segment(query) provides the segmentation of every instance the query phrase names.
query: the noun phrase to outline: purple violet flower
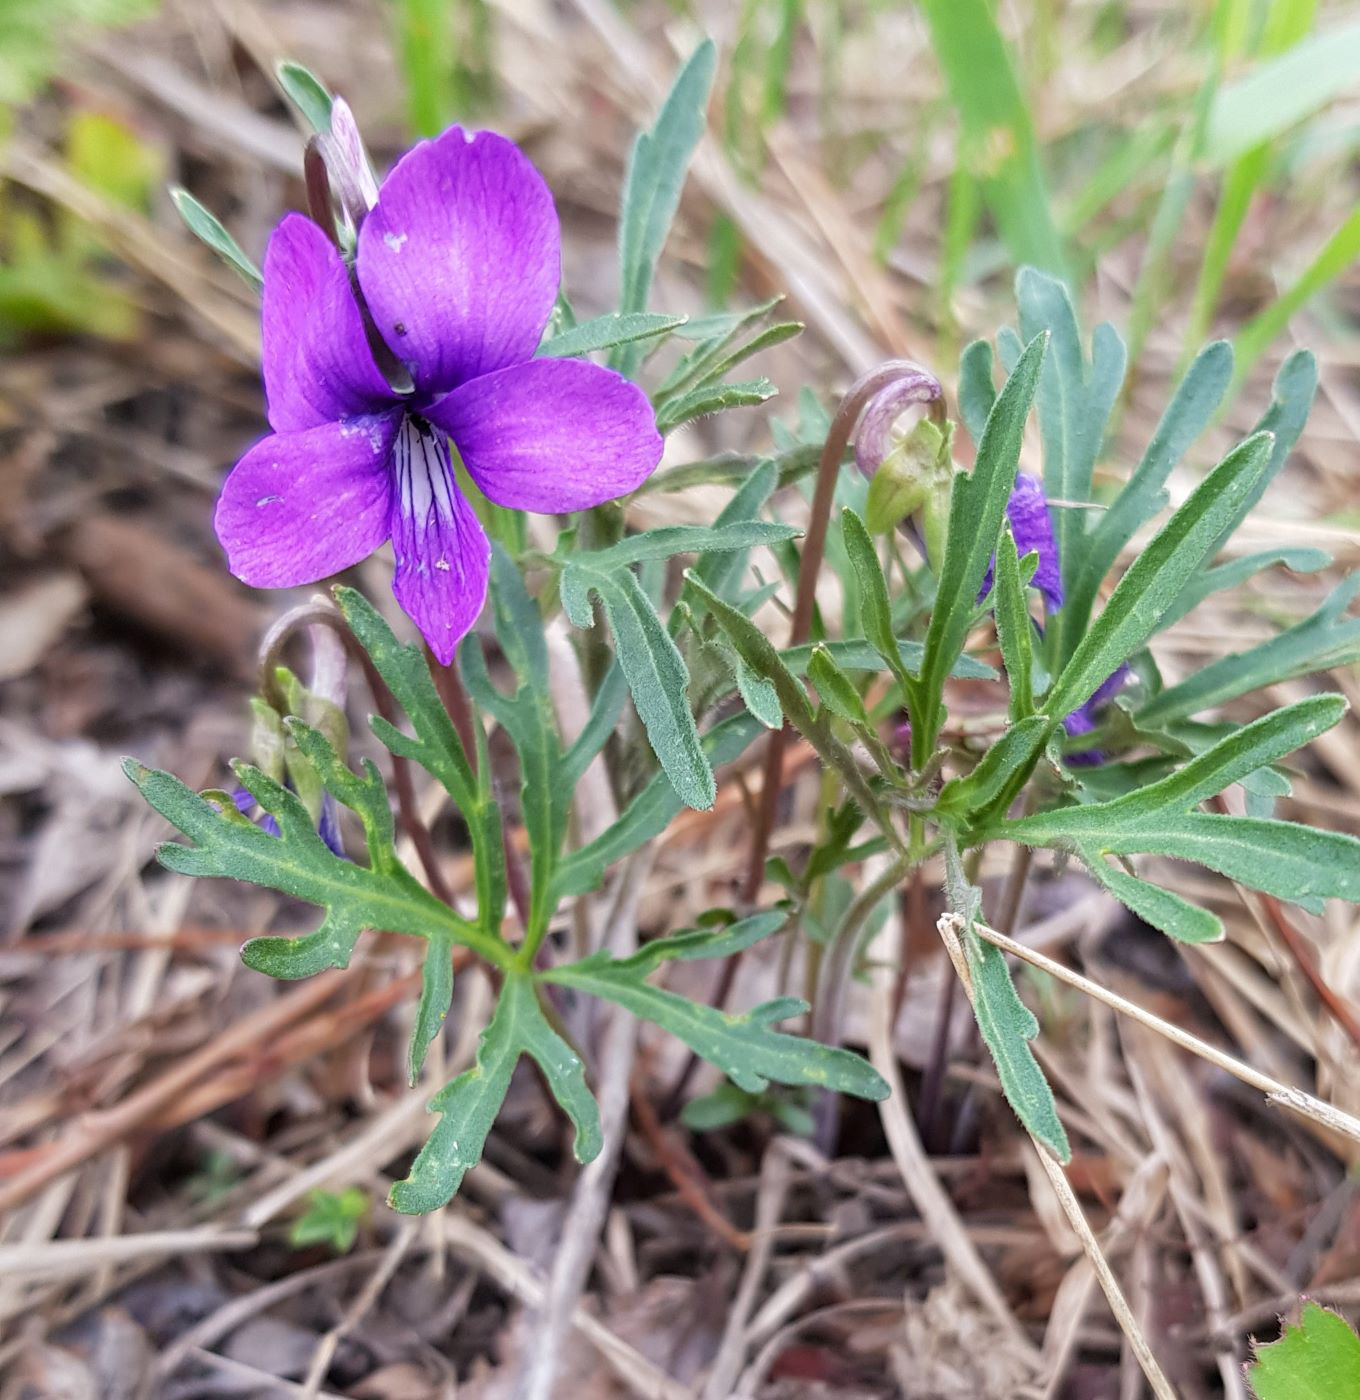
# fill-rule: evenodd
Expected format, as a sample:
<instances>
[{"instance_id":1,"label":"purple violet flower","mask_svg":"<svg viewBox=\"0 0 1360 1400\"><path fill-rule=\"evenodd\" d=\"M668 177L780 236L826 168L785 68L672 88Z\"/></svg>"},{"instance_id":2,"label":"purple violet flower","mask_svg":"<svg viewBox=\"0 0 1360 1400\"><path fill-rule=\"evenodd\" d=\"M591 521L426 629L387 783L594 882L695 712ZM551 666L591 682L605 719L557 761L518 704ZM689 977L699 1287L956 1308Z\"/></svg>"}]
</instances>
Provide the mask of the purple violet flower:
<instances>
[{"instance_id":1,"label":"purple violet flower","mask_svg":"<svg viewBox=\"0 0 1360 1400\"><path fill-rule=\"evenodd\" d=\"M1031 552L1038 552L1037 566L1031 582L1043 597L1046 612L1052 615L1062 607L1064 599L1059 555L1044 489L1040 480L1021 472L1017 477L1006 507L1006 511L1018 553L1021 558ZM993 566L989 564L980 596L984 597L993 585Z\"/></svg>"},{"instance_id":2,"label":"purple violet flower","mask_svg":"<svg viewBox=\"0 0 1360 1400\"><path fill-rule=\"evenodd\" d=\"M1130 677L1130 667L1122 663L1096 690L1085 703L1065 717L1063 723L1067 734L1072 737L1088 734L1095 730L1101 712L1110 702ZM1065 761L1080 766L1092 766L1105 762L1105 755L1101 750L1091 749L1068 754Z\"/></svg>"},{"instance_id":3,"label":"purple violet flower","mask_svg":"<svg viewBox=\"0 0 1360 1400\"><path fill-rule=\"evenodd\" d=\"M502 136L454 127L435 140L420 143L396 163L359 228L353 275L319 226L298 214L287 215L271 236L265 258L262 318L263 374L272 434L247 452L227 479L216 509L215 527L234 575L255 587L286 587L316 582L356 564L391 539L396 560L393 593L445 665L481 610L486 594L490 547L477 515L456 484L450 445L483 495L501 506L552 514L584 509L630 493L654 470L663 449L651 406L641 389L618 374L582 360L533 358L561 282L560 230L550 191L527 157ZM365 330L365 316L413 382L411 392L395 391L378 367Z\"/></svg>"}]
</instances>

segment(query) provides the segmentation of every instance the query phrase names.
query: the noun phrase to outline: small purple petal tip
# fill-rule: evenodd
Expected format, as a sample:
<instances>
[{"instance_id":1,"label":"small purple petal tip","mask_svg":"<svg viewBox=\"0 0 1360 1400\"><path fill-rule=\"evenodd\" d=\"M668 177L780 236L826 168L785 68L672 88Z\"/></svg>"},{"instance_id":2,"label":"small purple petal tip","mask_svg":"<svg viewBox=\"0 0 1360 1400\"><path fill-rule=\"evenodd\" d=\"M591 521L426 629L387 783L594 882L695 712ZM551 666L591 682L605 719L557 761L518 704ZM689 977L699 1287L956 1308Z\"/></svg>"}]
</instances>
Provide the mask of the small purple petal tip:
<instances>
[{"instance_id":1,"label":"small purple petal tip","mask_svg":"<svg viewBox=\"0 0 1360 1400\"><path fill-rule=\"evenodd\" d=\"M856 463L863 475L872 476L894 447L893 429L898 420L912 407L942 403L943 389L939 379L923 368L918 368L887 385L872 398L863 415L856 433L855 452Z\"/></svg>"}]
</instances>

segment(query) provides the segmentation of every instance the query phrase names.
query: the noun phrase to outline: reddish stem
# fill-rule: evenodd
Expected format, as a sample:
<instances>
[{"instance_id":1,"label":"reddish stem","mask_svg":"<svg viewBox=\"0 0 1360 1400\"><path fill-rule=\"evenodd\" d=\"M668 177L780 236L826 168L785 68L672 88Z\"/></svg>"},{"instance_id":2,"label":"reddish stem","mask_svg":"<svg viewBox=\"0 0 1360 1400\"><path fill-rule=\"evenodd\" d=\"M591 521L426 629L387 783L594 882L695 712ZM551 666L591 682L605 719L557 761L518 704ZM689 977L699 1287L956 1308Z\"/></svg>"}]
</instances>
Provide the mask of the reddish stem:
<instances>
[{"instance_id":1,"label":"reddish stem","mask_svg":"<svg viewBox=\"0 0 1360 1400\"><path fill-rule=\"evenodd\" d=\"M822 563L838 474L856 424L865 408L875 397L897 381L929 373L910 360L891 360L864 374L848 389L832 422L820 457L816 485L800 566L788 647L798 647L809 640L815 604L815 590ZM761 886L783 780L783 765L790 729L787 724L771 735L767 745L759 808L741 899L748 905L754 902ZM942 399L931 400L928 410L934 415L943 414Z\"/></svg>"}]
</instances>

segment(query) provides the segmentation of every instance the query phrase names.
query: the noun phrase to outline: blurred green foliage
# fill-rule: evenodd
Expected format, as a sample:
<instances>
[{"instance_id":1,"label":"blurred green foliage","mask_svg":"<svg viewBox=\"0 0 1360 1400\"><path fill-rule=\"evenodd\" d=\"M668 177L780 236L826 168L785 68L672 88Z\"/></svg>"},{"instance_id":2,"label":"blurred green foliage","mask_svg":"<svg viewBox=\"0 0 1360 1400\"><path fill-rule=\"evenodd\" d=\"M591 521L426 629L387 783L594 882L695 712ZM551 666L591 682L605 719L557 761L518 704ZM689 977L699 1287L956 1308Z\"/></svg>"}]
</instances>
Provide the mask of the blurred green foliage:
<instances>
[{"instance_id":1,"label":"blurred green foliage","mask_svg":"<svg viewBox=\"0 0 1360 1400\"><path fill-rule=\"evenodd\" d=\"M139 327L137 307L95 231L87 222L60 208L42 211L16 196L14 185L0 186L0 345L9 345L29 335L86 334L117 340L133 338ZM165 176L163 154L129 127L98 111L75 109L67 119L62 163L67 173L108 202L144 213Z\"/></svg>"},{"instance_id":2,"label":"blurred green foliage","mask_svg":"<svg viewBox=\"0 0 1360 1400\"><path fill-rule=\"evenodd\" d=\"M0 109L11 109L34 98L57 70L62 56L61 46L70 41L72 28L81 25L112 27L130 23L154 11L159 0L0 0Z\"/></svg>"},{"instance_id":3,"label":"blurred green foliage","mask_svg":"<svg viewBox=\"0 0 1360 1400\"><path fill-rule=\"evenodd\" d=\"M314 1244L325 1244L338 1254L348 1253L355 1243L361 1226L369 1214L370 1202L365 1192L360 1187L350 1187L338 1193L319 1189L310 1192L306 1211L292 1222L289 1232L289 1242L296 1248L304 1248Z\"/></svg>"}]
</instances>

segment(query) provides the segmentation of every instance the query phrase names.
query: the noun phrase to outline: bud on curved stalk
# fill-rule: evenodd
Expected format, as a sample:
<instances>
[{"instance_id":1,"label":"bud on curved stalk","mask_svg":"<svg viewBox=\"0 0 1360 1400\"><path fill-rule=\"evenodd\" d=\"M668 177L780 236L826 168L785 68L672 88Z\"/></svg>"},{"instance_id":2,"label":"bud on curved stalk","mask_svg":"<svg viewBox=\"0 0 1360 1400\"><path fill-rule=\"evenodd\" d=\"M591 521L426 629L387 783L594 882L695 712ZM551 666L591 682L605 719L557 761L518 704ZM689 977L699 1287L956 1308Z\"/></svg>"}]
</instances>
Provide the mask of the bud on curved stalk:
<instances>
[{"instance_id":1,"label":"bud on curved stalk","mask_svg":"<svg viewBox=\"0 0 1360 1400\"><path fill-rule=\"evenodd\" d=\"M920 515L927 556L936 567L942 558L954 469L951 450L954 425L945 415L943 389L935 375L915 366L912 371L886 386L873 398L865 412L856 438L856 464L871 480L864 521L872 534L887 533L911 516Z\"/></svg>"}]
</instances>

